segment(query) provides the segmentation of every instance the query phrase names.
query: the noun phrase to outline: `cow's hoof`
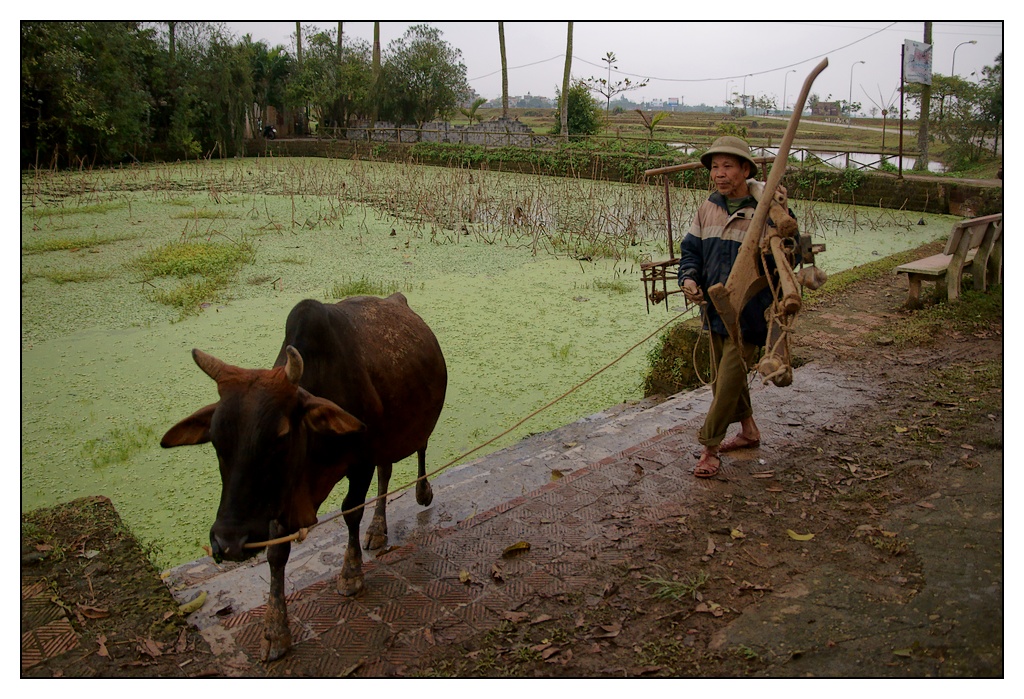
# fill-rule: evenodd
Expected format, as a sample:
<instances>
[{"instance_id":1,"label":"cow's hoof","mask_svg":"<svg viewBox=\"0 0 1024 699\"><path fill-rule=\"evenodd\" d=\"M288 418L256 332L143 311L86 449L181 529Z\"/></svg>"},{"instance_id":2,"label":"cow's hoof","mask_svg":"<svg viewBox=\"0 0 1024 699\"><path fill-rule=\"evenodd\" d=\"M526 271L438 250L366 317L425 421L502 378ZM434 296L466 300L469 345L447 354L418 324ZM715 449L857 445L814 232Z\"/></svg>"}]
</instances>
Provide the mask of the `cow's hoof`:
<instances>
[{"instance_id":1,"label":"cow's hoof","mask_svg":"<svg viewBox=\"0 0 1024 699\"><path fill-rule=\"evenodd\" d=\"M353 596L359 593L363 589L364 583L361 574L359 577L347 578L343 576L339 577L337 586L339 593L345 596Z\"/></svg>"},{"instance_id":2,"label":"cow's hoof","mask_svg":"<svg viewBox=\"0 0 1024 699\"><path fill-rule=\"evenodd\" d=\"M365 538L364 548L368 550L376 550L383 549L387 544L387 533L380 534L378 533L368 531Z\"/></svg>"},{"instance_id":3,"label":"cow's hoof","mask_svg":"<svg viewBox=\"0 0 1024 699\"><path fill-rule=\"evenodd\" d=\"M283 638L279 636L272 636L268 634L261 640L260 657L261 661L265 663L274 661L282 657L291 647L290 633Z\"/></svg>"},{"instance_id":4,"label":"cow's hoof","mask_svg":"<svg viewBox=\"0 0 1024 699\"><path fill-rule=\"evenodd\" d=\"M427 506L431 504L433 495L431 485L425 480L424 480L417 483L416 490L416 500L419 505L423 506Z\"/></svg>"}]
</instances>

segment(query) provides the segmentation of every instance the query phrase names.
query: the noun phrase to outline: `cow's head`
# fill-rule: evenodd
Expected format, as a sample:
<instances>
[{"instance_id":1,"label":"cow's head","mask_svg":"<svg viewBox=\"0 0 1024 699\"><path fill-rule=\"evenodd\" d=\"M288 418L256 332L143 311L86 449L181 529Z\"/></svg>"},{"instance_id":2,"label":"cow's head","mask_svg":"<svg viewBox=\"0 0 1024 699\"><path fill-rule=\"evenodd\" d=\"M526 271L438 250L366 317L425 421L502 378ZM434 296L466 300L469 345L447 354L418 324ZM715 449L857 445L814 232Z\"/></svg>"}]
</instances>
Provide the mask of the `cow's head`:
<instances>
[{"instance_id":1,"label":"cow's head","mask_svg":"<svg viewBox=\"0 0 1024 699\"><path fill-rule=\"evenodd\" d=\"M176 424L164 436L160 445L165 448L212 442L217 454L222 482L222 492L216 520L209 535L215 559L244 560L259 551L243 544L267 540L271 521L275 520L289 532L316 522L316 509L326 495L309 466L310 435L340 435L366 430L364 424L334 403L311 394L298 385L304 366L298 350L286 347L287 364L268 370L240 369L196 349L191 353L198 366L217 383L220 400L203 408Z\"/></svg>"}]
</instances>

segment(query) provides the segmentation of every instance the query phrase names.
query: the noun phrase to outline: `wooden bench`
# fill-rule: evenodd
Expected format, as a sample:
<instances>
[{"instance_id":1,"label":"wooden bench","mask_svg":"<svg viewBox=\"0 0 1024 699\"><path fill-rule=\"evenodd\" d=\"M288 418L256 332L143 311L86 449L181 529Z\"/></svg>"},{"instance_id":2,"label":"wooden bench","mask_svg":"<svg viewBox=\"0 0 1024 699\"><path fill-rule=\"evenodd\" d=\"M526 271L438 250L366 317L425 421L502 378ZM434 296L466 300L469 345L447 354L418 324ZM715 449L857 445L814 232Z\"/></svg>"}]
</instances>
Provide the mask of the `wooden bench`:
<instances>
[{"instance_id":1,"label":"wooden bench","mask_svg":"<svg viewBox=\"0 0 1024 699\"><path fill-rule=\"evenodd\" d=\"M896 273L907 274L909 282L908 307L915 308L920 306L921 285L923 281L935 281L938 291L951 302L959 299L962 273L972 273L974 290L985 291L992 284L1000 283L1002 279L1002 213L970 219L955 223L943 252L896 267Z\"/></svg>"}]
</instances>

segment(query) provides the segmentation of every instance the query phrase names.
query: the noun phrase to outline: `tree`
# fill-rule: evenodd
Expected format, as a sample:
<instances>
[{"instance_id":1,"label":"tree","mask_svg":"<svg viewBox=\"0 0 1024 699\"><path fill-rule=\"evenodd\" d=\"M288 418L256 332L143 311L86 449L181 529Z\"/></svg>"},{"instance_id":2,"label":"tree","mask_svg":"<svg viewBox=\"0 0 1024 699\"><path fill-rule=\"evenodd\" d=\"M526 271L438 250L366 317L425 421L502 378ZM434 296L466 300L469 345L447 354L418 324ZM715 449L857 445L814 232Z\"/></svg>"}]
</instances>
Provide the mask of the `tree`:
<instances>
[{"instance_id":1,"label":"tree","mask_svg":"<svg viewBox=\"0 0 1024 699\"><path fill-rule=\"evenodd\" d=\"M563 133L585 135L594 135L600 131L601 117L601 110L599 105L592 95L589 86L582 80L577 80L571 86L565 101L567 112L567 119L563 122L560 113L556 116L555 128L552 133ZM559 92L559 100L561 100L561 93Z\"/></svg>"},{"instance_id":2,"label":"tree","mask_svg":"<svg viewBox=\"0 0 1024 699\"><path fill-rule=\"evenodd\" d=\"M983 68L982 73L983 77L980 88L979 101L979 110L981 118L987 123L992 135L992 155L998 154L999 133L1004 119L1003 55L1001 51L995 59L995 65Z\"/></svg>"},{"instance_id":3,"label":"tree","mask_svg":"<svg viewBox=\"0 0 1024 699\"><path fill-rule=\"evenodd\" d=\"M642 109L634 109L640 116L649 133L647 149L649 154L650 148L650 143L653 139L654 130L658 123L665 118L668 114L662 111L650 117L645 114Z\"/></svg>"},{"instance_id":4,"label":"tree","mask_svg":"<svg viewBox=\"0 0 1024 699\"><path fill-rule=\"evenodd\" d=\"M990 145L994 155L997 151L998 139L1003 117L1002 54L998 54L995 66L987 66L982 71L983 79L978 84L956 77L933 75L933 87L938 89L931 90L930 102L943 101L945 105L943 111L926 109L924 105L925 93L924 85L912 84L907 86L907 98L918 104L920 112L939 115L929 119L927 127L932 138L947 145L945 156L946 163L953 169L965 169L983 158Z\"/></svg>"},{"instance_id":5,"label":"tree","mask_svg":"<svg viewBox=\"0 0 1024 699\"><path fill-rule=\"evenodd\" d=\"M168 140L174 152L185 157L195 157L202 154L236 155L244 152L245 124L254 103L251 68L248 50L234 40L223 24L203 22L179 22L176 31L177 58Z\"/></svg>"},{"instance_id":6,"label":"tree","mask_svg":"<svg viewBox=\"0 0 1024 699\"><path fill-rule=\"evenodd\" d=\"M304 61L297 68L288 86L289 101L295 105L308 105L309 117L319 123L327 122L342 96L341 74L337 58L337 45L334 29L316 32L307 26L305 33Z\"/></svg>"},{"instance_id":7,"label":"tree","mask_svg":"<svg viewBox=\"0 0 1024 699\"><path fill-rule=\"evenodd\" d=\"M500 55L502 79L502 119L508 119L508 75L506 53L505 40L503 22L498 22L498 28Z\"/></svg>"},{"instance_id":8,"label":"tree","mask_svg":"<svg viewBox=\"0 0 1024 699\"><path fill-rule=\"evenodd\" d=\"M270 50L264 41L253 42L251 36L247 34L242 38L242 47L246 50L250 65L253 99L255 104L254 127L259 123L267 121L268 109L271 105L281 112L285 109L287 81L293 70L293 61L284 46L277 46ZM253 133L258 129L253 128Z\"/></svg>"},{"instance_id":9,"label":"tree","mask_svg":"<svg viewBox=\"0 0 1024 699\"><path fill-rule=\"evenodd\" d=\"M458 108L460 112L469 119L470 125L475 121L479 123L482 122L482 116L478 114L478 110L487 100L482 97L478 97L473 101L468 109L462 107Z\"/></svg>"},{"instance_id":10,"label":"tree","mask_svg":"<svg viewBox=\"0 0 1024 699\"><path fill-rule=\"evenodd\" d=\"M414 123L420 125L437 117L450 118L471 93L466 77L466 67L461 61L461 52L443 40L440 30L420 23L409 28L402 37L389 43L382 74L381 112L387 119L400 123Z\"/></svg>"},{"instance_id":11,"label":"tree","mask_svg":"<svg viewBox=\"0 0 1024 699\"><path fill-rule=\"evenodd\" d=\"M601 60L607 63L608 78L589 78L584 81L589 89L604 96L606 100L605 116L607 122L611 98L618 94L643 88L648 84L647 80L634 84L628 77L612 83L611 76L612 69L617 69L617 56L612 52L608 52Z\"/></svg>"},{"instance_id":12,"label":"tree","mask_svg":"<svg viewBox=\"0 0 1024 699\"><path fill-rule=\"evenodd\" d=\"M26 162L53 155L59 162L120 160L125 153L134 153L151 143L158 98L167 93L168 60L158 43L155 30L134 22L21 22L21 93L22 159Z\"/></svg>"},{"instance_id":13,"label":"tree","mask_svg":"<svg viewBox=\"0 0 1024 699\"><path fill-rule=\"evenodd\" d=\"M371 103L370 122L372 128L378 119L381 97L381 81L382 71L380 37L380 22L375 20L373 30L372 63L372 68L370 97Z\"/></svg>"},{"instance_id":14,"label":"tree","mask_svg":"<svg viewBox=\"0 0 1024 699\"><path fill-rule=\"evenodd\" d=\"M365 40L349 40L343 50L341 63L339 67L339 81L340 93L336 119L341 124L346 124L354 116L369 118L374 109L373 88L372 47Z\"/></svg>"},{"instance_id":15,"label":"tree","mask_svg":"<svg viewBox=\"0 0 1024 699\"><path fill-rule=\"evenodd\" d=\"M564 98L559 101L560 108L559 111L561 128L559 133L568 140L569 129L568 106L568 97L570 93L570 76L572 57L573 33L573 22L567 22L567 44L561 94Z\"/></svg>"}]
</instances>

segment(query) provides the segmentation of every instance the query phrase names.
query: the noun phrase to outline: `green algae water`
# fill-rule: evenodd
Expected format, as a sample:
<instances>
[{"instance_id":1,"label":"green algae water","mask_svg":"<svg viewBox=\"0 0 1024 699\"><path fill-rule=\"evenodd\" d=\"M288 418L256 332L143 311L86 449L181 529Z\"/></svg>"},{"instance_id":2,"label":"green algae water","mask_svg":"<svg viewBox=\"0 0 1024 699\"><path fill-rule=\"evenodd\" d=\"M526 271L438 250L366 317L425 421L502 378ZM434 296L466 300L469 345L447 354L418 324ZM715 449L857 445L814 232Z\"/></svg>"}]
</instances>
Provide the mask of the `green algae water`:
<instances>
[{"instance_id":1,"label":"green algae water","mask_svg":"<svg viewBox=\"0 0 1024 699\"><path fill-rule=\"evenodd\" d=\"M400 290L436 333L449 366L446 406L428 448L428 471L495 436L600 369L678 314L655 305L648 314L639 279L639 260L665 258L663 192L658 188L349 161L248 159L106 172L24 176L21 247L21 500L26 511L87 495L107 495L161 568L199 557L218 504L220 482L212 445L161 450L158 440L172 424L217 398L215 384L195 366L189 353L194 346L241 367L269 367L277 355L289 310L303 297L334 301L349 282L360 281L385 293ZM804 229L828 247L818 264L831 273L946 236L955 218L920 214L791 202ZM576 392L471 458L640 396L649 341ZM186 286L209 280L187 269L181 277L142 272L137 261L161 247L192 242L241 246L247 251L241 266L212 281L217 290L200 305L182 309L161 301ZM673 221L689 221L702 193L673 192ZM392 487L414 478L414 458L397 465ZM343 484L320 509L322 514L340 508Z\"/></svg>"}]
</instances>

